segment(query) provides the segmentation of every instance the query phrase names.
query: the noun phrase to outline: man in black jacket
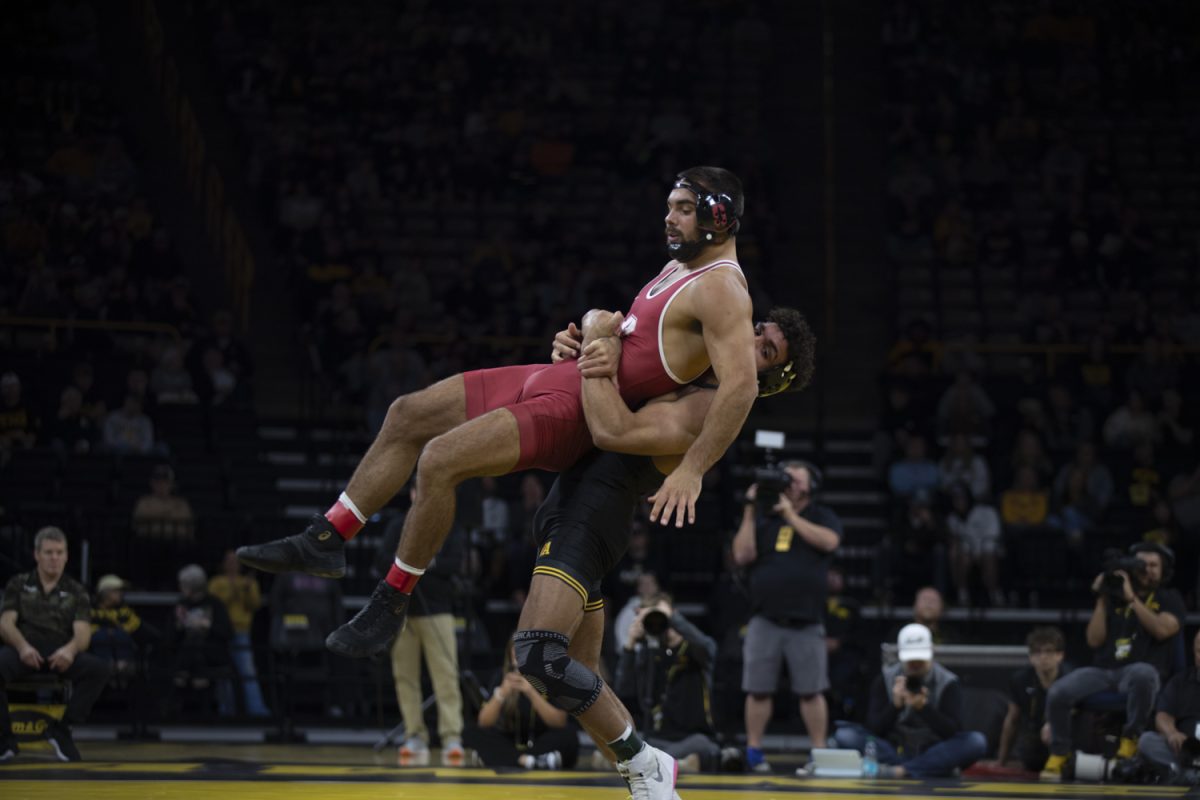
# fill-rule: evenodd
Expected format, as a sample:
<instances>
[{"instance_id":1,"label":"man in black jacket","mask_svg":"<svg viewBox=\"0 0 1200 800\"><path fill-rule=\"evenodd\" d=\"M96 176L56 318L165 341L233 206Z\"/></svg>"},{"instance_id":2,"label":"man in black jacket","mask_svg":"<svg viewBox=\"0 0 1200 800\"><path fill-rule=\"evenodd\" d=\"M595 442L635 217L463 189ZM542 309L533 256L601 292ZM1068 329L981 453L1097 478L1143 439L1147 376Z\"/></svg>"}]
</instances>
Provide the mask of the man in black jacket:
<instances>
[{"instance_id":1,"label":"man in black jacket","mask_svg":"<svg viewBox=\"0 0 1200 800\"><path fill-rule=\"evenodd\" d=\"M913 623L902 629L898 637L899 662L884 668L870 688L867 726L839 722L833 737L838 747L865 751L869 740L874 738L881 777L899 778L904 777L922 778L948 776L956 769L964 769L985 755L987 750L987 739L981 732L963 730L964 709L962 688L957 675L934 661L932 634L924 625Z\"/></svg>"},{"instance_id":2,"label":"man in black jacket","mask_svg":"<svg viewBox=\"0 0 1200 800\"><path fill-rule=\"evenodd\" d=\"M721 750L715 741L711 709L713 669L717 649L715 641L674 609L670 595L661 592L643 604L631 626L617 665L615 686L617 694L629 707L642 715L641 729L647 742L676 758L684 771L716 771Z\"/></svg>"}]
</instances>

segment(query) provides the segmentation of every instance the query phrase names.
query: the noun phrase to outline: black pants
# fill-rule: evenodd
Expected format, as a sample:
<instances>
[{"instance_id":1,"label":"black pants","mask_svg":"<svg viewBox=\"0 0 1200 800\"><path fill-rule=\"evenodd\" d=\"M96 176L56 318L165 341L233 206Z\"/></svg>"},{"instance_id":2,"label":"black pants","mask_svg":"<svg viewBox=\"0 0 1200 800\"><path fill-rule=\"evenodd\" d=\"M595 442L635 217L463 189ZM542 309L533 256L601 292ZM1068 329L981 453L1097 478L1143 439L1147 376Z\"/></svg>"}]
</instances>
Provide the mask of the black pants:
<instances>
[{"instance_id":1,"label":"black pants","mask_svg":"<svg viewBox=\"0 0 1200 800\"><path fill-rule=\"evenodd\" d=\"M1023 731L1018 734L1016 745L1014 749L1014 754L1021 762L1023 767L1029 771L1038 771L1042 769L1050 754L1049 748L1042 742L1038 731L1027 732Z\"/></svg>"},{"instance_id":2,"label":"black pants","mask_svg":"<svg viewBox=\"0 0 1200 800\"><path fill-rule=\"evenodd\" d=\"M64 722L70 724L83 723L108 681L111 669L111 663L85 652L77 654L70 668L63 675L72 682L72 691L64 715ZM21 661L18 652L10 646L0 646L0 739L11 734L12 727L6 691L9 684L39 671L29 667ZM41 672L50 672L44 666Z\"/></svg>"},{"instance_id":3,"label":"black pants","mask_svg":"<svg viewBox=\"0 0 1200 800\"><path fill-rule=\"evenodd\" d=\"M572 768L576 764L579 748L578 735L574 726L570 725L563 728L548 730L536 738L531 747L522 751L517 748L513 735L494 728L468 727L464 732L463 741L465 746L476 751L485 765L489 767L517 767L519 755L538 755L557 750L562 755L564 768Z\"/></svg>"}]
</instances>

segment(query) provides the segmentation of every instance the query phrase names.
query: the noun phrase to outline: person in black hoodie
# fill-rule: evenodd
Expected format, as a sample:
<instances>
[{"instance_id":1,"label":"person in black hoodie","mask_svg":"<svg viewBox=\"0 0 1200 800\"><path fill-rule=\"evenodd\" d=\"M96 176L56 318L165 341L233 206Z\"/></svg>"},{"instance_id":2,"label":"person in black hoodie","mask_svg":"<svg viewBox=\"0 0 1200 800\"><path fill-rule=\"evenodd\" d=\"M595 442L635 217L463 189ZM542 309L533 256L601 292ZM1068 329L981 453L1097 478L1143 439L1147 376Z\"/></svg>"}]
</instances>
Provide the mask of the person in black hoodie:
<instances>
[{"instance_id":1,"label":"person in black hoodie","mask_svg":"<svg viewBox=\"0 0 1200 800\"><path fill-rule=\"evenodd\" d=\"M987 739L981 732L963 730L964 710L963 692L957 675L933 661L933 635L925 625L914 623L903 627L898 636L899 661L884 668L871 685L866 725L838 722L834 737L838 747L865 752L869 741L874 740L881 776L891 778L921 778L949 776L956 769L964 769L987 754Z\"/></svg>"},{"instance_id":2,"label":"person in black hoodie","mask_svg":"<svg viewBox=\"0 0 1200 800\"><path fill-rule=\"evenodd\" d=\"M645 733L647 742L676 758L682 771L716 771L721 751L714 738L715 731L711 715L713 670L717 649L715 641L674 609L670 594L661 593L644 601L631 626L617 664L615 690L630 709L643 716L638 728Z\"/></svg>"},{"instance_id":3,"label":"person in black hoodie","mask_svg":"<svg viewBox=\"0 0 1200 800\"><path fill-rule=\"evenodd\" d=\"M397 698L406 731L406 738L397 755L403 764L427 763L429 736L422 711L421 674L422 653L429 674L438 710L438 730L444 765L461 765L465 755L462 742L463 718L453 608L455 591L454 577L460 573L465 547L465 533L456 525L412 594L407 624L391 646L392 669ZM384 541L374 567L380 578L387 573L403 529L404 515L396 515L385 530ZM415 499L415 484L409 491L410 500Z\"/></svg>"}]
</instances>

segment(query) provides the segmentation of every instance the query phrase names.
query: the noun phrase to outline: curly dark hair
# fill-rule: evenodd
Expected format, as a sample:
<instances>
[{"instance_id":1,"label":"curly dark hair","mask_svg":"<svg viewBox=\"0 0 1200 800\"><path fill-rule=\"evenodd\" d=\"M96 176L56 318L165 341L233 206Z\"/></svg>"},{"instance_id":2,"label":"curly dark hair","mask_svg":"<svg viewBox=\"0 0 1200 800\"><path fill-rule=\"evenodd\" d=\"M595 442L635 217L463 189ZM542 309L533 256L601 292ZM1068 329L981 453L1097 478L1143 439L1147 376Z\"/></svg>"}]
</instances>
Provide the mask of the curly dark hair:
<instances>
[{"instance_id":1,"label":"curly dark hair","mask_svg":"<svg viewBox=\"0 0 1200 800\"><path fill-rule=\"evenodd\" d=\"M787 390L789 392L800 391L808 386L815 370L815 357L816 337L803 314L793 308L777 307L770 310L766 317L766 321L775 323L779 326L788 344L788 357L793 363L793 367L796 377Z\"/></svg>"}]
</instances>

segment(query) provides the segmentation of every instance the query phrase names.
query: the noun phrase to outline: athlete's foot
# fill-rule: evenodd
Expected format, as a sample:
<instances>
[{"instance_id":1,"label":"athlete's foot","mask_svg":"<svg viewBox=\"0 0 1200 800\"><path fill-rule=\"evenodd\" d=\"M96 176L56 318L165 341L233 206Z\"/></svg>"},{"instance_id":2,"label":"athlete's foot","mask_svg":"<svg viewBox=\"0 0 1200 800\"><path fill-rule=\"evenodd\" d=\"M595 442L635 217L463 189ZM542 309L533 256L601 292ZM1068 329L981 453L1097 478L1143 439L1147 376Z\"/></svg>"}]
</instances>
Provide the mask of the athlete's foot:
<instances>
[{"instance_id":1,"label":"athlete's foot","mask_svg":"<svg viewBox=\"0 0 1200 800\"><path fill-rule=\"evenodd\" d=\"M257 545L242 546L236 551L238 559L241 563L259 570L272 573L301 572L319 577L340 578L344 576L346 567L345 542L329 520L320 515L314 515L302 533Z\"/></svg>"},{"instance_id":2,"label":"athlete's foot","mask_svg":"<svg viewBox=\"0 0 1200 800\"><path fill-rule=\"evenodd\" d=\"M330 634L326 640L326 647L335 654L355 658L365 658L384 652L404 627L410 595L399 592L384 581L380 581L372 593L368 602L353 618Z\"/></svg>"},{"instance_id":3,"label":"athlete's foot","mask_svg":"<svg viewBox=\"0 0 1200 800\"><path fill-rule=\"evenodd\" d=\"M617 762L617 769L628 785L633 800L672 800L676 796L675 788L678 772L678 765L674 758L662 751L647 744L630 760Z\"/></svg>"}]
</instances>

